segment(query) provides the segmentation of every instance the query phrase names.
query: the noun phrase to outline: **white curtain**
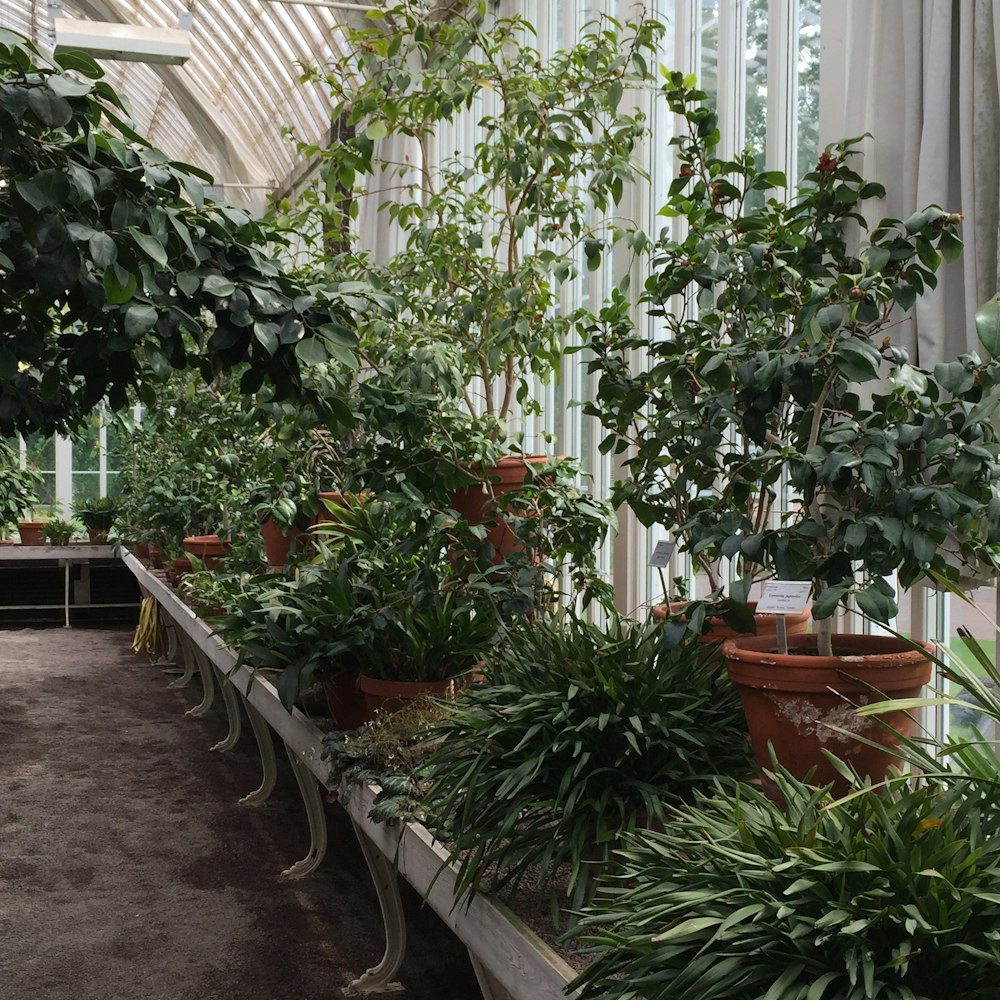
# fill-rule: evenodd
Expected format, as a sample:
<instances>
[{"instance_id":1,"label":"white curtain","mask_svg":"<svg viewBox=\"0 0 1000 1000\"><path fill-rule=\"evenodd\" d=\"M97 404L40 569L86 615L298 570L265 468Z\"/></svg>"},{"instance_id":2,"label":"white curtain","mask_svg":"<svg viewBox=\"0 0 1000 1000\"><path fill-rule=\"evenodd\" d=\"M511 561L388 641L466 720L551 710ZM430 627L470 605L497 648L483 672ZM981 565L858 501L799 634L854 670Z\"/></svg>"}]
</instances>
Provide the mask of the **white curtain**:
<instances>
[{"instance_id":1,"label":"white curtain","mask_svg":"<svg viewBox=\"0 0 1000 1000\"><path fill-rule=\"evenodd\" d=\"M361 196L357 221L358 248L370 251L374 263L383 264L406 246L406 234L390 218L386 211L380 211L380 206L389 201L410 201L414 196L414 190L419 183L422 164L419 143L405 135L393 134L376 142L375 159L389 165L384 172L378 171L368 181L365 194Z\"/></svg>"},{"instance_id":2,"label":"white curtain","mask_svg":"<svg viewBox=\"0 0 1000 1000\"><path fill-rule=\"evenodd\" d=\"M1000 58L1000 0L839 0L822 5L821 144L870 132L858 171L886 185L889 198L876 209L882 216L904 218L930 203L964 215L961 233L967 247L959 264L944 265L938 290L921 298L899 333L924 367L977 347L973 319L977 306L998 292L998 227L1000 223L1000 88L997 81Z\"/></svg>"}]
</instances>

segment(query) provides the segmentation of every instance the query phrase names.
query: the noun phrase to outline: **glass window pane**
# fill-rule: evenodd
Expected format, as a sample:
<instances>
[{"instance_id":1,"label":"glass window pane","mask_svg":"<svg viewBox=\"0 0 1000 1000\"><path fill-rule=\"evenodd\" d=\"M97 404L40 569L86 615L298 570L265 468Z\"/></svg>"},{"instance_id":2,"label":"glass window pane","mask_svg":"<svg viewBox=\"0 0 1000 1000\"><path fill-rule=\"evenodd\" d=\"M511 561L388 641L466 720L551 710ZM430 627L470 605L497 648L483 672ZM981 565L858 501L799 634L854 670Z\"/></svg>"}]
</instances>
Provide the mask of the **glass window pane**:
<instances>
[{"instance_id":1,"label":"glass window pane","mask_svg":"<svg viewBox=\"0 0 1000 1000\"><path fill-rule=\"evenodd\" d=\"M797 172L800 177L811 170L816 164L820 152L818 135L819 109L820 23L820 0L800 0L799 46L797 110Z\"/></svg>"}]
</instances>

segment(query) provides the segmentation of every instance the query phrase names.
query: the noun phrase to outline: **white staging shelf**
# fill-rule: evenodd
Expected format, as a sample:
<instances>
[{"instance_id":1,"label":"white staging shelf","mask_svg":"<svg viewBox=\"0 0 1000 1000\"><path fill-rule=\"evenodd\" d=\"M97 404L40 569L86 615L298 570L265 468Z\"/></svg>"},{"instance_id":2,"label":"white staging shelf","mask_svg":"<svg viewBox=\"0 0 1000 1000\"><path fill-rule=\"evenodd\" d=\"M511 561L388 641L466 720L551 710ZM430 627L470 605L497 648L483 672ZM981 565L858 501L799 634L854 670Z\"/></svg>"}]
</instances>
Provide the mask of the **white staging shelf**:
<instances>
[{"instance_id":1,"label":"white staging shelf","mask_svg":"<svg viewBox=\"0 0 1000 1000\"><path fill-rule=\"evenodd\" d=\"M71 569L74 564L86 564L96 560L107 560L116 558L118 554L110 545L85 543L72 543L64 546L48 545L35 546L18 544L10 545L0 545L0 562L56 562L64 571L64 601L62 605L43 605L31 606L32 609L48 609L62 607L64 611L64 626L70 627L70 609L74 606L71 601ZM15 610L26 605L0 605L0 610ZM108 604L101 607L130 607L134 604Z\"/></svg>"},{"instance_id":2,"label":"white staging shelf","mask_svg":"<svg viewBox=\"0 0 1000 1000\"><path fill-rule=\"evenodd\" d=\"M447 854L423 826L413 823L378 824L368 818L377 787L354 789L346 805L374 881L383 915L387 946L382 961L351 984L355 993L394 992L400 987L393 981L405 953L406 929L396 878L403 875L467 947L485 1000L566 1000L565 987L574 976L573 968L505 908L481 894L455 903L455 872L446 865ZM190 643L199 659L206 694L203 702L188 714L202 714L212 702L213 673L222 680L231 734L215 748L228 750L239 737L239 704L244 705L260 749L263 776L260 788L242 800L252 806L264 801L274 784L274 758L268 730L281 738L293 764L309 820L313 841L308 856L283 873L292 877L308 874L322 861L326 845L326 827L318 787L336 789L331 767L322 757L322 732L298 710L286 711L272 683L244 665L234 670L238 658L178 597L162 578L151 572L131 554L124 553L123 560L136 577L142 592L153 598L178 633L181 647Z\"/></svg>"}]
</instances>

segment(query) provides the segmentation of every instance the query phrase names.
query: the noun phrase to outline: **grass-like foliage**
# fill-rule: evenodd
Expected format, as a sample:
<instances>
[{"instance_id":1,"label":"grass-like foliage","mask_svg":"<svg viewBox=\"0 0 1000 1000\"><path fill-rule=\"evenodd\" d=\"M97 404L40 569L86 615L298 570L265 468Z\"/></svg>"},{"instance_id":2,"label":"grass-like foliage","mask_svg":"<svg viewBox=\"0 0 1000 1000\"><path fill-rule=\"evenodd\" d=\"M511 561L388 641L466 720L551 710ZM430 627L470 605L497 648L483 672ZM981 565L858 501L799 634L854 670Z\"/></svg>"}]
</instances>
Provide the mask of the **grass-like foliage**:
<instances>
[{"instance_id":1,"label":"grass-like foliage","mask_svg":"<svg viewBox=\"0 0 1000 1000\"><path fill-rule=\"evenodd\" d=\"M783 774L776 776L787 804L784 810L748 786L719 781L714 791L677 815L665 832L639 835L621 855L621 876L604 880L579 933L598 949L598 959L577 979L584 1000L978 1000L995 997L1000 974L1000 842L994 833L1000 820L1000 797L992 786L933 782L916 788L896 778L887 789L863 791L838 801Z\"/></svg>"},{"instance_id":2,"label":"grass-like foliage","mask_svg":"<svg viewBox=\"0 0 1000 1000\"><path fill-rule=\"evenodd\" d=\"M552 903L575 910L588 898L593 872L607 864L624 831L667 823L669 810L711 775L749 770L744 721L737 695L715 655L693 642L665 649L660 627L612 620L606 630L571 617L554 622L535 622L516 629L493 651L487 667L488 682L468 688L450 708L437 734L444 739L425 772L431 786L425 803L429 824L452 846L451 859L458 867L457 890L516 888L529 872L547 886L560 866L568 873L567 898Z\"/></svg>"}]
</instances>

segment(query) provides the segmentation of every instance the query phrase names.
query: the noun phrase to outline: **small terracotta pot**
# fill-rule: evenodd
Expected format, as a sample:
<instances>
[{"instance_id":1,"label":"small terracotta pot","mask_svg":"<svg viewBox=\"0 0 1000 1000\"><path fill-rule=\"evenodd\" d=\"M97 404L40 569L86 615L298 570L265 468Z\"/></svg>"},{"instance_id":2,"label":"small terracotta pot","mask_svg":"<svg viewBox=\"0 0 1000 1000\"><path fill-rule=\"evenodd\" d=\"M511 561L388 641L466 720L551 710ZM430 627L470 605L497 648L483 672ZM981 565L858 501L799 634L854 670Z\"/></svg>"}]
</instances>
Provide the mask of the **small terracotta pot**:
<instances>
[{"instance_id":1,"label":"small terracotta pot","mask_svg":"<svg viewBox=\"0 0 1000 1000\"><path fill-rule=\"evenodd\" d=\"M164 569L165 564L163 554L159 547L152 543L149 543L149 556L150 562L154 569Z\"/></svg>"},{"instance_id":2,"label":"small terracotta pot","mask_svg":"<svg viewBox=\"0 0 1000 1000\"><path fill-rule=\"evenodd\" d=\"M46 522L43 520L24 520L18 522L18 527L20 538L20 544L30 546L39 546L45 544L45 532Z\"/></svg>"},{"instance_id":3,"label":"small terracotta pot","mask_svg":"<svg viewBox=\"0 0 1000 1000\"><path fill-rule=\"evenodd\" d=\"M106 529L87 528L88 537L91 544L106 544L108 540L108 530Z\"/></svg>"},{"instance_id":4,"label":"small terracotta pot","mask_svg":"<svg viewBox=\"0 0 1000 1000\"><path fill-rule=\"evenodd\" d=\"M279 524L271 515L261 521L260 527L263 545L268 564L271 568L280 569L286 564L293 540L300 539L304 532L293 525L287 526Z\"/></svg>"},{"instance_id":5,"label":"small terracotta pot","mask_svg":"<svg viewBox=\"0 0 1000 1000\"><path fill-rule=\"evenodd\" d=\"M889 766L899 762L891 750L899 741L881 722L907 738L913 733L914 721L910 714L900 711L873 718L857 716L853 706L884 700L877 692L891 699L917 697L930 678L931 662L925 652L891 636L834 635L832 657L817 656L817 635L798 635L787 654L776 653L773 635L728 639L723 646L728 674L738 689L748 723L755 760L760 770L772 770L769 742L781 764L799 779L815 768L811 783L819 786L833 782L835 795L845 793L849 786L822 753L823 748L850 764L859 774L877 782L885 777ZM764 790L777 799L775 788L764 776ZM879 745L873 748L853 738L854 733ZM929 654L933 647L923 644Z\"/></svg>"},{"instance_id":6,"label":"small terracotta pot","mask_svg":"<svg viewBox=\"0 0 1000 1000\"><path fill-rule=\"evenodd\" d=\"M545 455L507 456L501 459L487 471L485 481L452 492L449 496L449 505L471 526L488 524L487 538L495 551L494 562L501 562L514 551L517 545L517 537L503 518L496 500L524 486L527 475L529 465L543 465L551 459Z\"/></svg>"},{"instance_id":7,"label":"small terracotta pot","mask_svg":"<svg viewBox=\"0 0 1000 1000\"><path fill-rule=\"evenodd\" d=\"M136 542L131 547L131 552L138 560L145 562L150 560L150 547L149 543L143 542Z\"/></svg>"},{"instance_id":8,"label":"small terracotta pot","mask_svg":"<svg viewBox=\"0 0 1000 1000\"><path fill-rule=\"evenodd\" d=\"M408 702L425 695L437 697L452 697L455 690L455 678L437 681L400 681L379 679L360 673L357 680L358 689L363 696L369 718L374 718L375 714L381 711L387 712L398 711Z\"/></svg>"},{"instance_id":9,"label":"small terracotta pot","mask_svg":"<svg viewBox=\"0 0 1000 1000\"><path fill-rule=\"evenodd\" d=\"M182 539L185 552L203 561L205 568L211 570L218 570L222 565L230 547L230 542L221 540L218 535L189 536Z\"/></svg>"},{"instance_id":10,"label":"small terracotta pot","mask_svg":"<svg viewBox=\"0 0 1000 1000\"><path fill-rule=\"evenodd\" d=\"M185 574L193 570L193 565L189 559L185 557L177 557L172 559L170 578L175 584L181 580Z\"/></svg>"}]
</instances>

